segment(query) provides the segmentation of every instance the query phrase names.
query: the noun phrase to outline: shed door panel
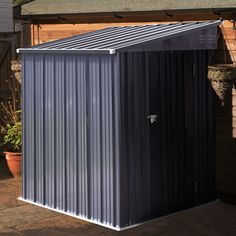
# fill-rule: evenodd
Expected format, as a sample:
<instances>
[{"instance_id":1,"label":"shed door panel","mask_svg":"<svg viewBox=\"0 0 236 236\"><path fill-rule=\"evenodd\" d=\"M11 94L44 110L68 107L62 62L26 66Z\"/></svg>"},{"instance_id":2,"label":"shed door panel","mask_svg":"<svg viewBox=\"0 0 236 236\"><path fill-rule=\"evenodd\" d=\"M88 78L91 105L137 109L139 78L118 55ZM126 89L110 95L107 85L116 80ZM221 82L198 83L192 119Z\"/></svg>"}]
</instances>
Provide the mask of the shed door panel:
<instances>
[{"instance_id":1,"label":"shed door panel","mask_svg":"<svg viewBox=\"0 0 236 236\"><path fill-rule=\"evenodd\" d=\"M208 167L210 155L202 153L203 146L208 154L206 145L207 139L212 141L211 128L212 121L210 121L206 112L213 102L209 100L207 78L201 75L207 72L202 69L207 66L207 62L206 57L202 58L195 52L187 51L189 52L159 53L149 53L149 114L157 114L157 121L153 123L150 122L150 139L151 183L151 194L152 216L154 217L163 215L191 207L199 203L208 201L210 199L207 187L207 183L211 184ZM202 59L200 73L196 74L198 63ZM201 138L199 135L200 129L203 135ZM203 55L207 55L205 51ZM201 196L205 196L204 200ZM199 149L202 150L200 154Z\"/></svg>"}]
</instances>

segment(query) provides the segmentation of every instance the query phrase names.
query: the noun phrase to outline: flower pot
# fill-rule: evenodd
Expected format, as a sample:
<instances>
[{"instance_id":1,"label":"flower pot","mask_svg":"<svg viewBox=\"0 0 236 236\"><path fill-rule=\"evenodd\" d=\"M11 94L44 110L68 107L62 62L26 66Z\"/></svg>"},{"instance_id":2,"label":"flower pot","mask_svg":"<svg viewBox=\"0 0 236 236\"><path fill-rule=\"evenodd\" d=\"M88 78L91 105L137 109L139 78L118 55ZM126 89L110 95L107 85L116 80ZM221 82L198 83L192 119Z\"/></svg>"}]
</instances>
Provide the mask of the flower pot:
<instances>
[{"instance_id":1,"label":"flower pot","mask_svg":"<svg viewBox=\"0 0 236 236\"><path fill-rule=\"evenodd\" d=\"M21 176L21 167L22 155L21 153L9 152L5 152L7 163L10 171L15 178L20 178Z\"/></svg>"},{"instance_id":2,"label":"flower pot","mask_svg":"<svg viewBox=\"0 0 236 236\"><path fill-rule=\"evenodd\" d=\"M223 106L225 102L225 101L232 97L232 89L236 81L236 66L232 64L218 64L220 65L216 65L208 66L208 77L211 82L213 88L220 99L222 103Z\"/></svg>"}]
</instances>

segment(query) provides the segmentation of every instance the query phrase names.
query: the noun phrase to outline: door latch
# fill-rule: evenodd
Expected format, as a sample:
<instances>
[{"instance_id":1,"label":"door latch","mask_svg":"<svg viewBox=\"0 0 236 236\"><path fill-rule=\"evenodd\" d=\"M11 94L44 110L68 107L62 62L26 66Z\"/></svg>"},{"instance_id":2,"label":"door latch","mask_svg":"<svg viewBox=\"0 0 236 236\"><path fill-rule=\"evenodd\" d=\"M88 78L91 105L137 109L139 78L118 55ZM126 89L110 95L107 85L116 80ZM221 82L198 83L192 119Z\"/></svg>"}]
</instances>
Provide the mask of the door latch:
<instances>
[{"instance_id":1,"label":"door latch","mask_svg":"<svg viewBox=\"0 0 236 236\"><path fill-rule=\"evenodd\" d=\"M154 123L157 122L157 115L153 114L153 115L146 116L148 117L146 118L150 120L150 123Z\"/></svg>"}]
</instances>

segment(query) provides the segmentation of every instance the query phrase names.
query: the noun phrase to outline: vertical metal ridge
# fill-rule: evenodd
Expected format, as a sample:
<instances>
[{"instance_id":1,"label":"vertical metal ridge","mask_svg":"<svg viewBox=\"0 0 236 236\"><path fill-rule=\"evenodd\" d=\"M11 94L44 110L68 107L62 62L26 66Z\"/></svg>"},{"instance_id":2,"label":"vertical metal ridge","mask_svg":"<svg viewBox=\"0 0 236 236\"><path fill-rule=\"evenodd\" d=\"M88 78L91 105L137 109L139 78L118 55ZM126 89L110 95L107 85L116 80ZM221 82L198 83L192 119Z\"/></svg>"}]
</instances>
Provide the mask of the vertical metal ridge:
<instances>
[{"instance_id":1,"label":"vertical metal ridge","mask_svg":"<svg viewBox=\"0 0 236 236\"><path fill-rule=\"evenodd\" d=\"M172 198L173 208L178 209L179 202L178 187L178 183L177 178L179 170L180 169L174 168L179 165L178 164L178 137L178 127L179 123L178 116L177 107L178 103L177 98L178 100L177 89L177 61L177 54L173 52L172 51L171 58L171 65L170 63L171 71L171 92L172 96L171 101L172 99L172 115L173 113L172 120L172 136L173 150L172 155L176 157L173 160L172 167L173 171L172 180L172 189L173 187Z\"/></svg>"},{"instance_id":2,"label":"vertical metal ridge","mask_svg":"<svg viewBox=\"0 0 236 236\"><path fill-rule=\"evenodd\" d=\"M53 139L54 153L53 159L54 165L54 174L53 178L54 184L54 188L53 190L55 194L54 195L53 204L53 208L56 208L57 204L57 177L58 173L57 166L57 144L56 140L58 129L57 131L56 116L56 103L57 105L56 96L56 61L56 57L54 57L53 60L53 75L54 73L53 82L53 87L54 91L53 96L54 104L53 108L54 118L54 128L53 126L54 132L54 141Z\"/></svg>"},{"instance_id":3,"label":"vertical metal ridge","mask_svg":"<svg viewBox=\"0 0 236 236\"><path fill-rule=\"evenodd\" d=\"M45 104L45 89L46 85L45 78L45 55L43 55L42 59L43 67L43 71L42 75L43 77L41 78L43 86L43 96L41 101L43 105L43 118L42 116L43 122L43 134L44 136L45 134L46 123L45 120L45 109L46 111ZM45 173L46 167L46 163L45 146L46 148L45 139L43 135L43 151L42 152L43 156L42 157L41 156L43 164L42 162L43 168L42 166L43 178L43 204L46 204L46 177Z\"/></svg>"},{"instance_id":4,"label":"vertical metal ridge","mask_svg":"<svg viewBox=\"0 0 236 236\"><path fill-rule=\"evenodd\" d=\"M114 184L113 186L114 180L114 173L113 169L114 165L114 154L113 149L114 145L113 134L113 117L114 119L113 110L113 105L112 107L113 101L113 96L112 91L113 83L112 78L114 77L111 65L111 60L107 61L106 61L109 73L108 74L108 78L109 84L108 82L109 88L108 87L109 95L109 109L108 107L109 115L110 115L108 119L109 123L109 136L110 144L109 142L110 151L109 149L110 163L109 169L110 171L110 184L109 182L110 190L110 197L109 195L110 204L109 209L110 207L110 214L109 219L110 217L111 222L114 222L114 194Z\"/></svg>"},{"instance_id":5,"label":"vertical metal ridge","mask_svg":"<svg viewBox=\"0 0 236 236\"><path fill-rule=\"evenodd\" d=\"M31 55L26 57L27 63L28 64L26 76L26 81L27 79L26 85L26 89L27 93L25 93L25 97L27 102L27 106L25 119L24 121L28 123L28 127L26 131L26 138L28 142L31 140L33 141L33 143L32 143L26 147L26 169L26 173L27 179L31 180L27 182L27 195L28 199L30 199L34 201L34 177L35 179L34 172L34 122L34 69L34 55Z\"/></svg>"},{"instance_id":6,"label":"vertical metal ridge","mask_svg":"<svg viewBox=\"0 0 236 236\"><path fill-rule=\"evenodd\" d=\"M93 64L88 64L89 67L88 72L89 70L88 78L87 78L89 82L88 88L89 92L89 96L88 100L89 100L88 106L89 114L88 126L89 128L89 144L88 148L90 149L89 152L89 170L90 168L89 182L90 192L89 190L90 200L89 204L90 206L90 218L91 216L93 220L95 215L94 210L94 176L93 163L94 165L93 155L94 149L93 136L92 131L93 133L93 115L94 117L93 109L94 109L92 104L93 104L94 95L93 92L94 87L92 79L93 79ZM91 58L90 61L91 61L95 58Z\"/></svg>"},{"instance_id":7,"label":"vertical metal ridge","mask_svg":"<svg viewBox=\"0 0 236 236\"><path fill-rule=\"evenodd\" d=\"M67 138L66 134L67 130L67 114L66 116L67 108L67 99L66 101L67 93L67 87L66 89L67 84L66 63L66 57L64 54L63 58L63 62L64 76L63 82L64 87L63 89L64 95L63 100L64 109L63 113L64 123L64 141L63 166L64 182L63 180L64 188L63 196L64 202L64 210L66 213L68 209L67 198L67 193L68 189L67 184L67 164L66 166L67 160L67 150L68 148L66 144L67 144Z\"/></svg>"},{"instance_id":8,"label":"vertical metal ridge","mask_svg":"<svg viewBox=\"0 0 236 236\"><path fill-rule=\"evenodd\" d=\"M33 145L33 151L32 151L34 159L33 157L33 161L32 170L33 180L33 199L35 203L37 198L37 196L36 198L37 190L37 182L36 177L37 177L36 160L36 137L35 139L36 133L36 118L34 114L32 116L33 121L32 122L34 127L33 128L33 134L32 134L34 142ZM35 113L36 107L36 102L35 95L36 89L35 72L35 57L34 55L33 66L33 79L32 77L33 83L33 94L34 92L33 99L32 103L33 102L34 111Z\"/></svg>"},{"instance_id":9,"label":"vertical metal ridge","mask_svg":"<svg viewBox=\"0 0 236 236\"><path fill-rule=\"evenodd\" d=\"M24 75L25 69L25 58L23 54L21 57L22 61L21 62L22 72L21 70L22 81L22 85L21 89L22 95L22 122L23 126L22 133L22 138L24 141L26 137L25 133L25 129L26 127L24 126L25 120L25 115L26 111L25 106L25 95L26 97L25 90L26 92L25 85L26 85L25 80L25 73ZM21 166L22 168L22 182L21 195L25 200L26 198L27 193L26 188L26 159L25 161L26 154L26 150L25 144L26 144L23 140L22 147L22 155L23 157Z\"/></svg>"},{"instance_id":10,"label":"vertical metal ridge","mask_svg":"<svg viewBox=\"0 0 236 236\"><path fill-rule=\"evenodd\" d=\"M107 78L106 74L104 74L106 68L104 62L105 61L102 57L101 68L101 75L100 73L101 79L101 104L102 102L101 110L102 108L101 113L102 117L101 122L103 133L101 144L102 144L102 156L103 172L102 170L103 188L104 193L103 196L103 204L102 208L103 216L103 222L106 222L108 217L107 207L109 203L108 198L109 191L107 191L108 183L108 178L107 173L108 163L107 156L108 158L107 147L107 120L107 114L108 116L107 110L107 106L106 106L108 99L107 92L108 90L106 86L107 84Z\"/></svg>"},{"instance_id":11,"label":"vertical metal ridge","mask_svg":"<svg viewBox=\"0 0 236 236\"><path fill-rule=\"evenodd\" d=\"M120 74L121 76L120 67L120 56L119 54L114 57L113 58L112 65L114 73L113 82L113 97L114 95L113 103L114 125L113 129L114 137L114 173L115 177L114 182L115 180L114 189L115 192L114 197L114 202L115 206L114 215L114 222L115 222L114 226L120 226L121 224L121 216L120 212L121 208L120 195L120 188L121 190L120 179L121 174L120 171L120 162L121 134L121 126L120 122L121 114L120 98L121 94L121 87Z\"/></svg>"},{"instance_id":12,"label":"vertical metal ridge","mask_svg":"<svg viewBox=\"0 0 236 236\"><path fill-rule=\"evenodd\" d=\"M100 137L103 137L101 141L101 153L102 159L101 159L103 167L102 170L102 187L104 192L103 196L102 211L103 218L102 221L104 222L107 218L107 211L106 213L107 205L107 197L106 190L107 184L106 179L107 181L106 174L107 162L106 157L107 159L106 146L106 139L103 138L106 136L106 128L105 130L106 122L106 109L105 105L106 95L106 91L107 91L105 87L106 82L106 78L107 77L103 76L102 77L105 66L104 65L104 60L102 57L101 61L102 61L100 65L100 70L102 73L100 74L101 78L101 93L100 97L101 101L101 118L102 136Z\"/></svg>"},{"instance_id":13,"label":"vertical metal ridge","mask_svg":"<svg viewBox=\"0 0 236 236\"><path fill-rule=\"evenodd\" d=\"M58 209L64 209L63 202L63 185L64 187L63 174L62 166L63 160L63 141L64 137L63 130L64 125L63 120L63 116L59 116L64 112L64 106L63 100L64 102L63 81L64 73L63 60L63 56L60 56L55 58L55 90L55 125L56 129L55 142L56 150L55 154L55 158L57 158L56 165L57 172L56 179L56 183L57 187L56 188L57 193L56 204L53 206Z\"/></svg>"},{"instance_id":14,"label":"vertical metal ridge","mask_svg":"<svg viewBox=\"0 0 236 236\"><path fill-rule=\"evenodd\" d=\"M43 136L44 130L43 125L44 103L40 102L43 100L43 82L42 77L43 69L43 61L42 59L43 55L35 55L35 65L34 69L35 79L35 89L34 87L35 95L35 100L34 104L36 111L35 113L39 115L34 115L35 131L35 164L36 169L35 174L35 185L36 191L35 198L35 202L42 202L43 200L43 178L44 174L43 169L43 145Z\"/></svg>"},{"instance_id":15,"label":"vertical metal ridge","mask_svg":"<svg viewBox=\"0 0 236 236\"><path fill-rule=\"evenodd\" d=\"M144 198L143 202L145 202L144 211L144 217L148 219L151 215L151 197L152 199L151 190L151 174L150 149L150 129L146 115L151 114L149 105L150 101L149 94L150 94L149 87L149 79L142 79L142 86L144 90L144 97L147 98L142 100L142 103L144 110L142 113L142 118L144 121L142 125L142 143L146 143L147 144L143 146L142 151L142 164L146 171L143 176L142 182L143 186ZM150 60L149 56L150 52L144 52L143 55L143 60L145 60L141 63L146 66L141 68L143 71L142 78L149 78L149 73L148 66L150 62ZM150 157L148 158L145 157Z\"/></svg>"},{"instance_id":16,"label":"vertical metal ridge","mask_svg":"<svg viewBox=\"0 0 236 236\"><path fill-rule=\"evenodd\" d=\"M76 110L76 88L75 84L76 78L76 65L75 56L71 55L67 56L66 65L66 75L67 80L66 93L67 94L66 98L67 102L66 106L67 124L67 131L66 135L67 139L67 167L66 165L67 171L67 186L68 190L67 195L67 204L68 208L67 211L71 213L75 213L76 209L76 172L76 167L75 163L76 163L75 159L77 158L76 147L77 147L76 142L77 137L76 132L76 121L77 117Z\"/></svg>"},{"instance_id":17,"label":"vertical metal ridge","mask_svg":"<svg viewBox=\"0 0 236 236\"><path fill-rule=\"evenodd\" d=\"M86 137L86 141L87 147L86 145L87 158L86 162L87 170L88 170L86 174L87 182L87 193L88 191L87 198L87 217L90 218L91 218L91 186L90 182L91 176L90 178L91 173L90 164L91 160L90 159L91 154L90 145L91 145L90 140L90 128L91 130L90 123L90 105L90 99L91 101L90 94L90 89L89 70L89 58L87 55L86 60L86 86L85 84L86 92L86 131L87 135Z\"/></svg>"},{"instance_id":18,"label":"vertical metal ridge","mask_svg":"<svg viewBox=\"0 0 236 236\"><path fill-rule=\"evenodd\" d=\"M55 150L54 141L54 116L55 118L54 109L54 75L54 56L52 55L48 55L44 57L45 61L45 137L44 135L45 141L45 187L46 187L45 191L45 195L46 199L45 200L48 206L53 207L54 205L53 201L54 201L55 194L53 190L54 188L54 174L55 176L54 170L55 172L54 161Z\"/></svg>"},{"instance_id":19,"label":"vertical metal ridge","mask_svg":"<svg viewBox=\"0 0 236 236\"><path fill-rule=\"evenodd\" d=\"M85 110L86 104L84 99L85 83L86 79L85 74L85 57L81 57L83 58L78 58L76 59L77 81L77 86L76 84L77 90L77 109L78 119L77 124L78 122L77 131L78 135L76 143L78 148L77 147L78 152L77 157L78 165L77 169L78 179L78 189L77 191L78 195L77 199L78 203L78 208L77 210L79 215L86 215L86 192L85 187L87 183L86 184L86 179L84 178L84 174L86 171L84 164L86 160L87 159L85 154L86 146L85 140L86 138L86 132L85 134L86 126L86 115Z\"/></svg>"}]
</instances>

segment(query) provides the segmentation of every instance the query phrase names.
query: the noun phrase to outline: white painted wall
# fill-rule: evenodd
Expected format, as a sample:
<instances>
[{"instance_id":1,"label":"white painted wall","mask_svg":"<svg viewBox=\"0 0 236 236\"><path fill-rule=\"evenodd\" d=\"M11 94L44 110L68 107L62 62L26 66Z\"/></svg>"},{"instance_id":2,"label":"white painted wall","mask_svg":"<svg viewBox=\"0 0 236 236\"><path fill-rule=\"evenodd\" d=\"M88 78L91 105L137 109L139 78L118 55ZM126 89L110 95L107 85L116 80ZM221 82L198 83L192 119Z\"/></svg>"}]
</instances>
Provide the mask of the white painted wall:
<instances>
[{"instance_id":1,"label":"white painted wall","mask_svg":"<svg viewBox=\"0 0 236 236\"><path fill-rule=\"evenodd\" d=\"M13 30L13 9L12 0L0 0L0 33L3 32L12 32Z\"/></svg>"}]
</instances>

